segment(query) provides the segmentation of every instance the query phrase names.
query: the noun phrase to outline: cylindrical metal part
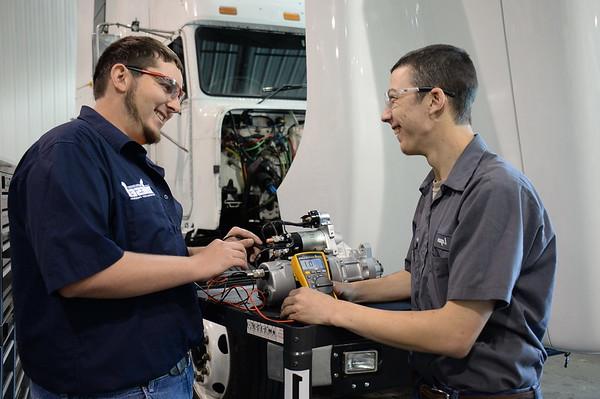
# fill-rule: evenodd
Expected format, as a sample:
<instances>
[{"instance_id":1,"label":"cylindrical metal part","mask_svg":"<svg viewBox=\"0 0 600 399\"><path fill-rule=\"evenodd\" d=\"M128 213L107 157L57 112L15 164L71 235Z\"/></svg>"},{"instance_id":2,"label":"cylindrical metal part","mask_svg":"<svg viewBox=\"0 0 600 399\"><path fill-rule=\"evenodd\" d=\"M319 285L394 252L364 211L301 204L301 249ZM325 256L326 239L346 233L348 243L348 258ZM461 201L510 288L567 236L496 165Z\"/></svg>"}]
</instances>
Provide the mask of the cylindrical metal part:
<instances>
[{"instance_id":1,"label":"cylindrical metal part","mask_svg":"<svg viewBox=\"0 0 600 399\"><path fill-rule=\"evenodd\" d=\"M328 261L330 268L332 280L344 282L350 282L376 278L380 277L383 272L383 268L377 259L373 258L371 249L368 244L361 244L357 250L351 250L348 257L328 256Z\"/></svg>"},{"instance_id":2,"label":"cylindrical metal part","mask_svg":"<svg viewBox=\"0 0 600 399\"><path fill-rule=\"evenodd\" d=\"M268 270L269 272L266 279L257 280L257 287L266 294L265 305L273 305L282 302L292 289L296 288L296 284L291 267L290 262L286 260L274 260L276 261L265 262L260 264L259 268Z\"/></svg>"},{"instance_id":3,"label":"cylindrical metal part","mask_svg":"<svg viewBox=\"0 0 600 399\"><path fill-rule=\"evenodd\" d=\"M297 249L301 252L312 251L322 251L327 249L327 236L324 231L320 230L311 230L307 231L303 231L291 233L295 245L299 241L302 245Z\"/></svg>"}]
</instances>

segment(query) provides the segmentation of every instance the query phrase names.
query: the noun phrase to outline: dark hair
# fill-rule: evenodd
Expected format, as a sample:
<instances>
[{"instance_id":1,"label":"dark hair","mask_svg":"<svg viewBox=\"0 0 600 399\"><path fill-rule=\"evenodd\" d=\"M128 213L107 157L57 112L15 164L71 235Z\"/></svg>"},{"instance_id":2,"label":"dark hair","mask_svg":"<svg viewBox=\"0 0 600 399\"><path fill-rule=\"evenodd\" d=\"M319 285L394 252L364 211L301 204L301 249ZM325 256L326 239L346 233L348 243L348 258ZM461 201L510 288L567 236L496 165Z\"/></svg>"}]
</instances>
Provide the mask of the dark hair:
<instances>
[{"instance_id":1,"label":"dark hair","mask_svg":"<svg viewBox=\"0 0 600 399\"><path fill-rule=\"evenodd\" d=\"M177 55L167 47L155 39L145 36L127 36L108 46L100 57L95 68L93 79L93 91L95 100L102 97L105 93L111 68L116 64L121 63L125 65L131 65L140 68L145 68L156 65L156 60L159 59L165 62L170 62L175 64L179 70L183 71L183 67L181 62Z\"/></svg>"},{"instance_id":2,"label":"dark hair","mask_svg":"<svg viewBox=\"0 0 600 399\"><path fill-rule=\"evenodd\" d=\"M475 98L478 84L475 68L471 59L465 50L449 45L437 44L424 47L410 52L401 57L391 69L391 73L400 66L411 66L413 73L413 84L418 87L427 86L438 87L455 93L455 97L447 97L455 112L455 123L460 124L471 123L471 108ZM423 97L426 93L419 93Z\"/></svg>"}]
</instances>

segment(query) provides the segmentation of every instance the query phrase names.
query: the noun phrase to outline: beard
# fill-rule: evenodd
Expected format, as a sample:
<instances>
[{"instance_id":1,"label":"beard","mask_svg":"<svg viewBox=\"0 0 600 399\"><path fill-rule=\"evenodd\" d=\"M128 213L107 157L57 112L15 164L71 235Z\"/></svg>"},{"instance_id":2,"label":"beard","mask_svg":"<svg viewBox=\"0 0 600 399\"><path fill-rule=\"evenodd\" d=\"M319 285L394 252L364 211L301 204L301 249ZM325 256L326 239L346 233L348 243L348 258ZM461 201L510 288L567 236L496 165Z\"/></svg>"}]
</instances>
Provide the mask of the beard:
<instances>
[{"instance_id":1,"label":"beard","mask_svg":"<svg viewBox=\"0 0 600 399\"><path fill-rule=\"evenodd\" d=\"M156 143L160 141L160 131L157 135L154 131L144 124L140 116L138 108L135 102L137 87L137 82L135 82L132 87L128 91L125 96L125 106L129 117L134 121L141 126L144 139L146 144L152 144Z\"/></svg>"}]
</instances>

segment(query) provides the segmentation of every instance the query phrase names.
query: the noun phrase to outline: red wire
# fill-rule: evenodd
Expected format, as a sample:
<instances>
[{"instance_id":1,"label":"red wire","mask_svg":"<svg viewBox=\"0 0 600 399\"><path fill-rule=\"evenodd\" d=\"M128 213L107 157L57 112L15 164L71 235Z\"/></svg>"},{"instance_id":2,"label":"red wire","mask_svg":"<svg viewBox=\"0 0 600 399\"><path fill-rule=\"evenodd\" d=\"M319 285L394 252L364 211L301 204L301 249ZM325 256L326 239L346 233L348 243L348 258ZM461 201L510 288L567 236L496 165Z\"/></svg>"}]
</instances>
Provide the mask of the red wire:
<instances>
[{"instance_id":1,"label":"red wire","mask_svg":"<svg viewBox=\"0 0 600 399\"><path fill-rule=\"evenodd\" d=\"M250 295L249 299L258 315L262 318L269 321L276 323L292 323L295 321L291 320L272 319L263 314L254 302L254 301ZM244 290L246 289L242 287Z\"/></svg>"},{"instance_id":2,"label":"red wire","mask_svg":"<svg viewBox=\"0 0 600 399\"><path fill-rule=\"evenodd\" d=\"M292 323L295 321L287 319L285 320L277 319L273 319L268 317L262 313L260 309L264 307L265 297L264 293L257 288L249 291L243 286L239 285L235 285L228 288L229 291L240 288L246 292L247 298L236 303L223 301L224 295L220 300L209 294L205 289L201 288L202 291L206 294L208 299L212 302L217 303L222 303L235 308L245 311L249 310L254 311L262 318L268 321L276 323ZM255 291L261 299L261 303L260 307L253 301L252 295ZM244 306L240 305L246 301L251 302L251 307ZM208 282L210 284L212 280Z\"/></svg>"}]
</instances>

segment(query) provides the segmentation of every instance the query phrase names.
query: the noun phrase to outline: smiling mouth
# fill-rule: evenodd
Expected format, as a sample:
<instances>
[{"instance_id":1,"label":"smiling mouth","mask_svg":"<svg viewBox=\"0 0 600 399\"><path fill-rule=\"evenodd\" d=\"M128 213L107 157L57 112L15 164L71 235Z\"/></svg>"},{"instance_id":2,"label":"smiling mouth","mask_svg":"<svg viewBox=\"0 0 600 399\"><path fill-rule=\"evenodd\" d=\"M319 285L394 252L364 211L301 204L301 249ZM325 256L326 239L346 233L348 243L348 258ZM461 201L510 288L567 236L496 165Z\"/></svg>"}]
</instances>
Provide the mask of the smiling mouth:
<instances>
[{"instance_id":1,"label":"smiling mouth","mask_svg":"<svg viewBox=\"0 0 600 399\"><path fill-rule=\"evenodd\" d=\"M155 111L155 113L159 120L163 123L167 120L167 117L163 114L158 111Z\"/></svg>"}]
</instances>

